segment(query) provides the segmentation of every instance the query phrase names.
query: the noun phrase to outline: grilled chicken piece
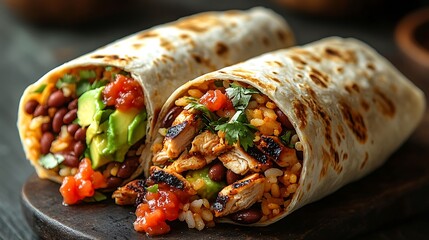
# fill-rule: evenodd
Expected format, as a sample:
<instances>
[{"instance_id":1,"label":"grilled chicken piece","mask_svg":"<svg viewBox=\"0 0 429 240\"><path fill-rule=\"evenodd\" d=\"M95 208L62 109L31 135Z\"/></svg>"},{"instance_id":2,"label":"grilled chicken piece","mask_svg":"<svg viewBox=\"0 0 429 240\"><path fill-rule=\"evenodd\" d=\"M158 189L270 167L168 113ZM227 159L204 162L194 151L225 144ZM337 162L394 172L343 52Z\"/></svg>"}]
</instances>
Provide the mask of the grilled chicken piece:
<instances>
[{"instance_id":1,"label":"grilled chicken piece","mask_svg":"<svg viewBox=\"0 0 429 240\"><path fill-rule=\"evenodd\" d=\"M162 169L156 166L152 166L150 170L151 174L147 180L148 185L163 183L171 187L184 191L190 195L195 195L196 193L192 186L184 177L177 173L169 169Z\"/></svg>"},{"instance_id":2,"label":"grilled chicken piece","mask_svg":"<svg viewBox=\"0 0 429 240\"><path fill-rule=\"evenodd\" d=\"M261 136L261 139L257 145L257 148L260 150L281 167L287 167L292 165L298 162L298 158L297 157L295 148L290 148L283 145L278 137L270 136Z\"/></svg>"},{"instance_id":3,"label":"grilled chicken piece","mask_svg":"<svg viewBox=\"0 0 429 240\"><path fill-rule=\"evenodd\" d=\"M202 133L196 136L192 142L192 146L189 152L191 154L197 154L203 156L206 160L207 164L211 163L216 157L225 151L226 151L229 146L225 144L224 140L220 138L217 134L213 133L207 130Z\"/></svg>"},{"instance_id":4,"label":"grilled chicken piece","mask_svg":"<svg viewBox=\"0 0 429 240\"><path fill-rule=\"evenodd\" d=\"M264 191L264 185L265 179L261 174L255 173L228 186L222 189L219 193L215 202L212 207L215 213L215 216L218 217L224 216L238 211L244 209L248 208L261 199L263 195Z\"/></svg>"},{"instance_id":5,"label":"grilled chicken piece","mask_svg":"<svg viewBox=\"0 0 429 240\"><path fill-rule=\"evenodd\" d=\"M173 122L171 127L168 128L167 133L164 139L163 145L163 149L159 152L155 154L152 160L154 164L163 164L170 159L174 159L178 157L186 148L191 142L198 132L201 126L202 122L196 111L192 110L183 110L176 118Z\"/></svg>"},{"instance_id":6,"label":"grilled chicken piece","mask_svg":"<svg viewBox=\"0 0 429 240\"><path fill-rule=\"evenodd\" d=\"M193 155L189 153L185 150L178 159L173 162L172 164L167 167L167 169L180 173L189 170L194 170L202 168L206 165L208 164L205 158L200 155Z\"/></svg>"},{"instance_id":7,"label":"grilled chicken piece","mask_svg":"<svg viewBox=\"0 0 429 240\"><path fill-rule=\"evenodd\" d=\"M222 154L218 157L220 161L224 164L224 166L234 172L234 173L244 175L250 170L254 172L260 172L265 170L272 166L271 161L267 157L267 156L260 151L254 147L249 147L247 152L242 148L236 145L236 147L227 152Z\"/></svg>"},{"instance_id":8,"label":"grilled chicken piece","mask_svg":"<svg viewBox=\"0 0 429 240\"><path fill-rule=\"evenodd\" d=\"M138 179L140 180L135 180L128 183L124 186L119 188L112 194L112 198L114 198L117 205L135 205L139 194L144 194L145 192L144 184L144 180Z\"/></svg>"}]
</instances>

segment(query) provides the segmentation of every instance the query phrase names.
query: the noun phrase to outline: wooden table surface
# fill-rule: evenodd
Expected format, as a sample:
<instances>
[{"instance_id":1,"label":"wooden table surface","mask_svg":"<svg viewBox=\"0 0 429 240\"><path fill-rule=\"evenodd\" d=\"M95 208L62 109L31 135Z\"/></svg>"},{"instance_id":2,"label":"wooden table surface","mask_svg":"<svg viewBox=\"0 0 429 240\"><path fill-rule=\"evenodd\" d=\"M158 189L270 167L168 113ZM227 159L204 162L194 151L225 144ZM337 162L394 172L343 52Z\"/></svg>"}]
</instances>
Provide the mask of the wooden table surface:
<instances>
[{"instance_id":1,"label":"wooden table surface","mask_svg":"<svg viewBox=\"0 0 429 240\"><path fill-rule=\"evenodd\" d=\"M380 17L369 20L355 19L324 19L300 15L283 9L268 1L258 0L251 1L241 0L230 1L226 0L184 0L180 1L166 0L147 0L145 5L133 14L123 14L122 18L106 19L81 27L43 27L31 24L13 15L4 5L0 3L0 108L0 156L2 165L0 169L0 239L37 239L25 221L20 208L21 189L26 179L35 172L25 158L19 139L16 125L18 101L25 87L39 78L48 71L64 62L72 59L124 36L152 26L174 20L180 17L207 10L244 9L254 6L262 5L272 8L285 17L295 32L298 44L303 44L329 36L356 37L368 43L389 59L408 77L429 95L429 70L419 66L402 54L395 43L393 35L398 16ZM429 234L429 210L416 216L381 228L364 236L365 239L415 239ZM423 122L411 138L421 146L419 156L429 155L429 113L427 110Z\"/></svg>"}]
</instances>

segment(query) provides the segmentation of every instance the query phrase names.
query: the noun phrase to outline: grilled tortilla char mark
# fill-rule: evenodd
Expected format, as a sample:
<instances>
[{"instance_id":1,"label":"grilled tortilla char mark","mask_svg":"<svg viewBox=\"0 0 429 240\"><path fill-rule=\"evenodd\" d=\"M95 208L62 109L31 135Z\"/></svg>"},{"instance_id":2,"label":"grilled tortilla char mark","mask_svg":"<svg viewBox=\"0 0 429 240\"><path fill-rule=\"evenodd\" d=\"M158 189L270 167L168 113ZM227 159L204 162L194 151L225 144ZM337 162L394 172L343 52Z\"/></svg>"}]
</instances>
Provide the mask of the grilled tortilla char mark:
<instances>
[{"instance_id":1,"label":"grilled tortilla char mark","mask_svg":"<svg viewBox=\"0 0 429 240\"><path fill-rule=\"evenodd\" d=\"M205 158L200 155L194 155L189 153L185 150L180 156L180 157L171 164L167 166L167 169L180 173L184 172L188 170L196 170L202 168L208 164Z\"/></svg>"},{"instance_id":2,"label":"grilled tortilla char mark","mask_svg":"<svg viewBox=\"0 0 429 240\"><path fill-rule=\"evenodd\" d=\"M255 173L230 185L224 188L219 192L216 200L213 205L213 209L216 217L226 216L227 215L238 211L244 209L248 208L258 201L262 198L264 191L264 187L265 179L261 174Z\"/></svg>"},{"instance_id":3,"label":"grilled tortilla char mark","mask_svg":"<svg viewBox=\"0 0 429 240\"><path fill-rule=\"evenodd\" d=\"M235 146L234 148L227 152L222 154L218 157L220 161L224 164L224 166L234 172L234 173L244 175L250 170L254 172L260 172L268 168L272 165L271 162L265 154L260 151L255 147L249 147L247 152L239 146Z\"/></svg>"},{"instance_id":4,"label":"grilled tortilla char mark","mask_svg":"<svg viewBox=\"0 0 429 240\"><path fill-rule=\"evenodd\" d=\"M163 183L171 187L184 191L190 195L195 195L196 193L192 186L184 177L177 173L169 169L163 169L159 167L155 166L152 166L150 170L151 173L149 178L148 178L146 183L149 185L157 184L159 183Z\"/></svg>"},{"instance_id":5,"label":"grilled tortilla char mark","mask_svg":"<svg viewBox=\"0 0 429 240\"><path fill-rule=\"evenodd\" d=\"M281 167L287 167L292 165L298 162L298 158L297 157L295 148L290 148L283 145L278 137L272 136L261 136L261 139L257 145L257 148L265 154L277 164Z\"/></svg>"},{"instance_id":6,"label":"grilled tortilla char mark","mask_svg":"<svg viewBox=\"0 0 429 240\"><path fill-rule=\"evenodd\" d=\"M170 159L174 159L178 157L186 148L190 144L192 140L198 132L200 128L201 124L201 120L195 110L183 110L176 118L173 122L172 126L168 129L164 141L164 145L161 151L162 153L156 154L153 161L156 163L164 163L167 156L169 160Z\"/></svg>"},{"instance_id":7,"label":"grilled tortilla char mark","mask_svg":"<svg viewBox=\"0 0 429 240\"><path fill-rule=\"evenodd\" d=\"M144 180L138 179L139 180L135 180L128 183L124 186L119 188L112 194L112 198L114 198L117 205L135 205L137 199L140 194L144 194L145 193Z\"/></svg>"},{"instance_id":8,"label":"grilled tortilla char mark","mask_svg":"<svg viewBox=\"0 0 429 240\"><path fill-rule=\"evenodd\" d=\"M216 157L225 151L226 151L229 146L216 134L211 132L207 130L196 136L192 142L192 146L189 152L191 154L198 154L202 156L206 159L207 164L211 163Z\"/></svg>"}]
</instances>

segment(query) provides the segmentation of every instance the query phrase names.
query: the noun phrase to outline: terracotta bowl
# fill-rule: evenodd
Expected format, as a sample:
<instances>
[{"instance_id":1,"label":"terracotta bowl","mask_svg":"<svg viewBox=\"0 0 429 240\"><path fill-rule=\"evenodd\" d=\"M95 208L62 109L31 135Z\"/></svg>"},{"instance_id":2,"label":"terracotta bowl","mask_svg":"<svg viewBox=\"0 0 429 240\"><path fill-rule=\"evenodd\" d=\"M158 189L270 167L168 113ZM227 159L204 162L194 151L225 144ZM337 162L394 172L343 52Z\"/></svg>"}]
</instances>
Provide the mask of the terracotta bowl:
<instances>
[{"instance_id":1,"label":"terracotta bowl","mask_svg":"<svg viewBox=\"0 0 429 240\"><path fill-rule=\"evenodd\" d=\"M405 54L416 62L422 65L426 68L429 68L429 8L425 8L414 12L404 17L399 23L396 28L395 36L397 44Z\"/></svg>"}]
</instances>

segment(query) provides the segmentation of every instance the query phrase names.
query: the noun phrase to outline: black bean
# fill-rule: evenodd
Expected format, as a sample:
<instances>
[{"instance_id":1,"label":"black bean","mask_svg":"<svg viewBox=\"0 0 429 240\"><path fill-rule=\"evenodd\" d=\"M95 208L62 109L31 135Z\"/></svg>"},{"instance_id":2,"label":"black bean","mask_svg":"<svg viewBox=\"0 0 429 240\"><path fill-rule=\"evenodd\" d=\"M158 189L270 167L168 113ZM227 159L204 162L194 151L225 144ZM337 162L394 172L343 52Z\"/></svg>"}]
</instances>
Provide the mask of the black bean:
<instances>
[{"instance_id":1,"label":"black bean","mask_svg":"<svg viewBox=\"0 0 429 240\"><path fill-rule=\"evenodd\" d=\"M67 130L70 135L74 136L76 132L80 127L78 124L71 124L67 126Z\"/></svg>"},{"instance_id":2,"label":"black bean","mask_svg":"<svg viewBox=\"0 0 429 240\"><path fill-rule=\"evenodd\" d=\"M139 165L139 157L132 157L125 160L120 167L117 173L117 177L124 178L124 179L129 178Z\"/></svg>"},{"instance_id":3,"label":"black bean","mask_svg":"<svg viewBox=\"0 0 429 240\"><path fill-rule=\"evenodd\" d=\"M44 132L42 136L40 142L41 149L40 150L41 154L43 154L44 155L49 153L51 145L55 138L54 134L51 132Z\"/></svg>"},{"instance_id":4,"label":"black bean","mask_svg":"<svg viewBox=\"0 0 429 240\"><path fill-rule=\"evenodd\" d=\"M50 107L60 107L66 103L66 98L63 93L62 90L58 90L54 92L48 97L47 105Z\"/></svg>"},{"instance_id":5,"label":"black bean","mask_svg":"<svg viewBox=\"0 0 429 240\"><path fill-rule=\"evenodd\" d=\"M78 99L75 99L68 104L68 108L69 110L76 109L77 109L78 105Z\"/></svg>"},{"instance_id":6,"label":"black bean","mask_svg":"<svg viewBox=\"0 0 429 240\"><path fill-rule=\"evenodd\" d=\"M48 132L52 130L51 125L52 127L52 124L50 120L49 122L45 123L44 122L41 126L41 129L43 133L46 132Z\"/></svg>"},{"instance_id":7,"label":"black bean","mask_svg":"<svg viewBox=\"0 0 429 240\"><path fill-rule=\"evenodd\" d=\"M77 130L74 135L74 139L77 141L84 141L86 138L86 128L81 128L77 129Z\"/></svg>"},{"instance_id":8,"label":"black bean","mask_svg":"<svg viewBox=\"0 0 429 240\"><path fill-rule=\"evenodd\" d=\"M33 117L42 116L48 116L48 107L43 105L38 105L35 110L33 114L35 116Z\"/></svg>"},{"instance_id":9,"label":"black bean","mask_svg":"<svg viewBox=\"0 0 429 240\"><path fill-rule=\"evenodd\" d=\"M73 149L75 156L79 157L80 156L84 153L86 147L84 143L80 141L78 142L76 142L73 148Z\"/></svg>"},{"instance_id":10,"label":"black bean","mask_svg":"<svg viewBox=\"0 0 429 240\"><path fill-rule=\"evenodd\" d=\"M276 114L280 123L288 129L294 129L293 125L292 124L289 120L287 116L286 116L278 107L275 111Z\"/></svg>"},{"instance_id":11,"label":"black bean","mask_svg":"<svg viewBox=\"0 0 429 240\"><path fill-rule=\"evenodd\" d=\"M79 165L79 159L78 157L73 154L75 153L71 153L69 154L65 154L64 157L64 161L62 163L67 166L72 167L78 167Z\"/></svg>"},{"instance_id":12,"label":"black bean","mask_svg":"<svg viewBox=\"0 0 429 240\"><path fill-rule=\"evenodd\" d=\"M225 178L226 173L226 169L222 163L223 162L219 162L210 167L208 174L208 175L211 180L219 182L224 180Z\"/></svg>"},{"instance_id":13,"label":"black bean","mask_svg":"<svg viewBox=\"0 0 429 240\"><path fill-rule=\"evenodd\" d=\"M173 122L183 109L182 107L176 106L169 111L165 117L162 122L161 127L162 128L170 127L171 126Z\"/></svg>"},{"instance_id":14,"label":"black bean","mask_svg":"<svg viewBox=\"0 0 429 240\"><path fill-rule=\"evenodd\" d=\"M120 186L121 186L121 185L123 181L123 179L118 177L111 176L107 178L107 187L105 188L111 189L115 189Z\"/></svg>"},{"instance_id":15,"label":"black bean","mask_svg":"<svg viewBox=\"0 0 429 240\"><path fill-rule=\"evenodd\" d=\"M73 109L71 110L65 114L64 118L63 119L64 124L69 124L73 122L77 117L77 109Z\"/></svg>"},{"instance_id":16,"label":"black bean","mask_svg":"<svg viewBox=\"0 0 429 240\"><path fill-rule=\"evenodd\" d=\"M235 173L229 169L228 168L226 175L226 180L228 185L229 185L239 180L240 178L241 180L241 176L240 175Z\"/></svg>"},{"instance_id":17,"label":"black bean","mask_svg":"<svg viewBox=\"0 0 429 240\"><path fill-rule=\"evenodd\" d=\"M66 113L67 113L67 109L65 108L60 108L55 114L52 121L52 128L54 132L55 133L59 133L61 131L61 127L62 127L64 123L63 124L63 119Z\"/></svg>"},{"instance_id":18,"label":"black bean","mask_svg":"<svg viewBox=\"0 0 429 240\"><path fill-rule=\"evenodd\" d=\"M254 208L249 208L251 209L244 209L230 215L230 218L234 221L238 223L245 224L250 224L258 222L262 217L263 216L262 211Z\"/></svg>"},{"instance_id":19,"label":"black bean","mask_svg":"<svg viewBox=\"0 0 429 240\"><path fill-rule=\"evenodd\" d=\"M39 104L36 100L32 99L30 100L25 104L24 108L26 113L28 114L32 114L36 111L35 110Z\"/></svg>"}]
</instances>

